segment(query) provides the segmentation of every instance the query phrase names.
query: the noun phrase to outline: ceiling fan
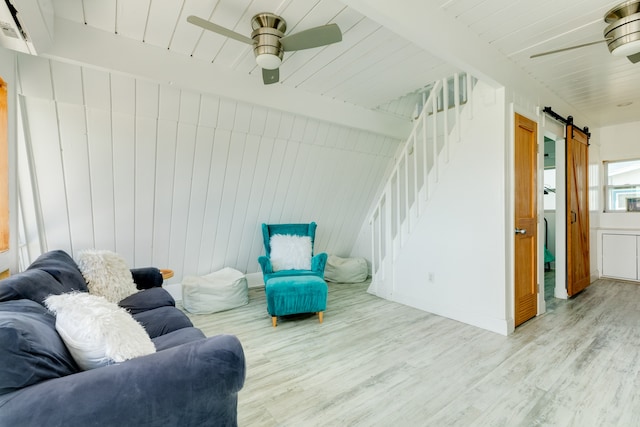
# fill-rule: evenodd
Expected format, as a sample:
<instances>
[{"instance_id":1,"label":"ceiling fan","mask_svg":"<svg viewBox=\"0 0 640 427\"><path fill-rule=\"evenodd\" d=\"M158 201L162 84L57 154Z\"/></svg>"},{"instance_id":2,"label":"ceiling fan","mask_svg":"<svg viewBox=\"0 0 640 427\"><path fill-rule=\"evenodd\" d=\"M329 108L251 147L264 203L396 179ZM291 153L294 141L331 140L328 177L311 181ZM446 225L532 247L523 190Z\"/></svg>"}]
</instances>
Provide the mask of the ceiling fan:
<instances>
[{"instance_id":1,"label":"ceiling fan","mask_svg":"<svg viewBox=\"0 0 640 427\"><path fill-rule=\"evenodd\" d=\"M606 42L608 46L610 53L615 56L625 56L633 63L640 62L640 0L630 0L619 4L607 12L604 16L604 20L608 25L604 31L604 39L588 43L545 52L532 55L530 59L589 46Z\"/></svg>"},{"instance_id":2,"label":"ceiling fan","mask_svg":"<svg viewBox=\"0 0 640 427\"><path fill-rule=\"evenodd\" d=\"M285 36L286 26L286 21L281 17L272 13L265 12L255 15L251 21L252 30L251 38L196 16L188 16L187 21L202 28L253 46L257 64L261 67L264 84L272 84L279 81L279 68L285 51L295 51L319 47L342 41L342 33L337 24L331 24L315 27Z\"/></svg>"}]
</instances>

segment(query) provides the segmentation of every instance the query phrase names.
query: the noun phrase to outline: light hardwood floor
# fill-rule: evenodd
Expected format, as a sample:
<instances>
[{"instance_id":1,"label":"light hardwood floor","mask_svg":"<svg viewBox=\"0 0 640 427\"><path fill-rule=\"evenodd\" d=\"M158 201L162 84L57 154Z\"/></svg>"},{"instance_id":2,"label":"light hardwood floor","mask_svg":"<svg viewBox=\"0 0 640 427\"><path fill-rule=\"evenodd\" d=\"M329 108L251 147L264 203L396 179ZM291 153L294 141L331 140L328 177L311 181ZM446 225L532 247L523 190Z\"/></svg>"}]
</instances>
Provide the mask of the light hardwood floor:
<instances>
[{"instance_id":1,"label":"light hardwood floor","mask_svg":"<svg viewBox=\"0 0 640 427\"><path fill-rule=\"evenodd\" d=\"M506 337L375 297L365 292L369 284L330 284L328 306L323 324L319 324L315 316L281 320L274 329L267 313L263 288L251 288L249 305L226 312L209 315L189 315L193 322L209 336L224 333L237 335L243 344L248 368L245 386L239 395L238 415L240 426L616 426L640 426L640 284L600 279L572 300L558 300L548 312L522 325L511 336Z\"/></svg>"}]
</instances>

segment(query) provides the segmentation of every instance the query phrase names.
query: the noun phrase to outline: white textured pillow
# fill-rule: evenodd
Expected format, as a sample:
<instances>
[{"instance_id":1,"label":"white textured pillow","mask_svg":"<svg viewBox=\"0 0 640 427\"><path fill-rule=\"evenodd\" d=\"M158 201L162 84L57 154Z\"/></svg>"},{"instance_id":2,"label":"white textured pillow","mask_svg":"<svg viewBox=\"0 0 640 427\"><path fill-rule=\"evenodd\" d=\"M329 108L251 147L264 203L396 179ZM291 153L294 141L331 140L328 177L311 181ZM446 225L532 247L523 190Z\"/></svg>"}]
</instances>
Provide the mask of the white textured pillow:
<instances>
[{"instance_id":1,"label":"white textured pillow","mask_svg":"<svg viewBox=\"0 0 640 427\"><path fill-rule=\"evenodd\" d=\"M287 235L276 234L270 237L270 258L273 270L274 271L298 269L296 270L310 270L311 266L311 258L312 250L311 239L309 236Z\"/></svg>"},{"instance_id":2,"label":"white textured pillow","mask_svg":"<svg viewBox=\"0 0 640 427\"><path fill-rule=\"evenodd\" d=\"M155 346L142 326L124 309L101 297L82 292L76 292L57 295L50 295L45 301L45 305L56 314L56 329L76 362L81 369L87 370L124 361L132 358L154 353Z\"/></svg>"},{"instance_id":3,"label":"white textured pillow","mask_svg":"<svg viewBox=\"0 0 640 427\"><path fill-rule=\"evenodd\" d=\"M79 252L76 261L81 272L87 282L88 288L91 294L105 297L109 301L116 303L139 291L136 287L130 270L125 260L119 254L106 250L97 250L93 249Z\"/></svg>"}]
</instances>

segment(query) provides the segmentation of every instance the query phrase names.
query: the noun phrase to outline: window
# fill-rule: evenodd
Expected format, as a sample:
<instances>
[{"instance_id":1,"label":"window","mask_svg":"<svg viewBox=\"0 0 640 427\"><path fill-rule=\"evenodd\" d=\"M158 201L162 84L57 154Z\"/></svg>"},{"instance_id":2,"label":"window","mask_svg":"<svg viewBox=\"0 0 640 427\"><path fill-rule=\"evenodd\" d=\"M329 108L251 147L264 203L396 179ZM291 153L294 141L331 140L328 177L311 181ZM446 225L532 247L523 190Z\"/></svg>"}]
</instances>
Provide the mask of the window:
<instances>
[{"instance_id":1,"label":"window","mask_svg":"<svg viewBox=\"0 0 640 427\"><path fill-rule=\"evenodd\" d=\"M616 212L635 211L637 206L640 206L640 160L626 160L624 161L604 161L604 171L606 179L605 188L605 197L606 201L605 212Z\"/></svg>"}]
</instances>

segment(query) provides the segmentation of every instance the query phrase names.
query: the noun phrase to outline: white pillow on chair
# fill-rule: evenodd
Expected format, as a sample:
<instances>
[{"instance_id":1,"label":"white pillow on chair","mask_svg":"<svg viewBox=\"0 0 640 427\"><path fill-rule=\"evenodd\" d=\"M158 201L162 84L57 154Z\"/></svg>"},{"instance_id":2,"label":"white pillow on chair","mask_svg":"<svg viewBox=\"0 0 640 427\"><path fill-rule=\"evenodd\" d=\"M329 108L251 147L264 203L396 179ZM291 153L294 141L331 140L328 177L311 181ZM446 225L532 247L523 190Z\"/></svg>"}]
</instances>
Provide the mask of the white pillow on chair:
<instances>
[{"instance_id":1,"label":"white pillow on chair","mask_svg":"<svg viewBox=\"0 0 640 427\"><path fill-rule=\"evenodd\" d=\"M274 234L270 239L270 260L272 265L273 271L288 270L311 270L311 259L312 251L311 238L307 236Z\"/></svg>"}]
</instances>

